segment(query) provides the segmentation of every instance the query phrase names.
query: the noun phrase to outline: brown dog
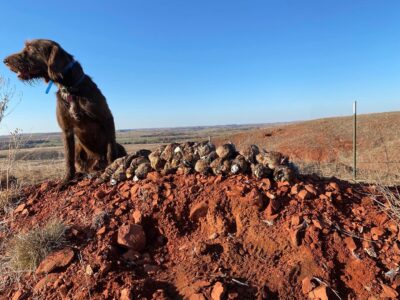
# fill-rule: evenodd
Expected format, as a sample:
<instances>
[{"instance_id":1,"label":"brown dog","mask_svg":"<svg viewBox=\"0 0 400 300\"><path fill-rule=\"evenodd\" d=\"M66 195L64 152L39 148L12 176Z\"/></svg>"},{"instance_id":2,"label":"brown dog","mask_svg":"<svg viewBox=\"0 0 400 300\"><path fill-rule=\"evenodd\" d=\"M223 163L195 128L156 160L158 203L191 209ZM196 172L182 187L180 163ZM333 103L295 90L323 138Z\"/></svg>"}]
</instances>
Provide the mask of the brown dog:
<instances>
[{"instance_id":1,"label":"brown dog","mask_svg":"<svg viewBox=\"0 0 400 300\"><path fill-rule=\"evenodd\" d=\"M24 81L30 81L41 78L48 82L52 81L58 86L57 97L57 120L62 130L65 150L66 166L67 171L63 183L65 184L75 177L75 167L82 172L89 172L101 170L117 158L126 155L125 149L116 142L114 119L105 98L91 78L84 73L80 63L74 60L73 56L63 50L59 44L51 40L37 39L25 43L25 47L21 52L11 55L4 59L4 63Z\"/></svg>"}]
</instances>

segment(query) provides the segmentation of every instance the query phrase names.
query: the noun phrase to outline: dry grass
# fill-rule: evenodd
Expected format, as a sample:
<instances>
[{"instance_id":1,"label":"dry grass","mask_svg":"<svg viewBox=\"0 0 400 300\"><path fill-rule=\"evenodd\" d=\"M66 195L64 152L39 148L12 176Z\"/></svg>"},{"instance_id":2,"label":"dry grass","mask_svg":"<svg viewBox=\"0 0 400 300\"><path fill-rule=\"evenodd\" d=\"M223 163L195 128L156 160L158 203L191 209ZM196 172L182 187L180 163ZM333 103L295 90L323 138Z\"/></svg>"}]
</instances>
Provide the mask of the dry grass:
<instances>
[{"instance_id":1,"label":"dry grass","mask_svg":"<svg viewBox=\"0 0 400 300\"><path fill-rule=\"evenodd\" d=\"M0 289L6 285L18 279L22 273L29 271L34 271L40 262L50 253L55 250L63 247L66 243L65 233L68 227L58 220L52 220L43 227L36 228L26 233L22 233L15 236L7 241L2 241L0 248L0 252L2 255L0 259Z\"/></svg>"},{"instance_id":2,"label":"dry grass","mask_svg":"<svg viewBox=\"0 0 400 300\"><path fill-rule=\"evenodd\" d=\"M17 186L15 186L0 192L0 215L6 213L7 213L14 208L16 204L18 204L19 201L21 197L20 194L21 189Z\"/></svg>"},{"instance_id":3,"label":"dry grass","mask_svg":"<svg viewBox=\"0 0 400 300\"><path fill-rule=\"evenodd\" d=\"M370 187L374 192L369 195L374 201L378 206L380 210L384 213L400 227L400 190L398 186L391 185L391 186L383 184L377 184Z\"/></svg>"}]
</instances>

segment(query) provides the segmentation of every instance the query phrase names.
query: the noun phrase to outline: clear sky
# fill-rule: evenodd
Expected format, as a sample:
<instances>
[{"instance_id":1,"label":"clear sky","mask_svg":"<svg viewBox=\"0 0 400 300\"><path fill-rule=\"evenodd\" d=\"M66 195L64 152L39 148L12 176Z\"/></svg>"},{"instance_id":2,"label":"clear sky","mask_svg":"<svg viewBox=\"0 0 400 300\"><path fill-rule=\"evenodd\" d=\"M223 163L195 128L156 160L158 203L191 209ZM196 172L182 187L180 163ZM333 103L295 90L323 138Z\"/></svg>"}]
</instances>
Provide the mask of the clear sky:
<instances>
[{"instance_id":1,"label":"clear sky","mask_svg":"<svg viewBox=\"0 0 400 300\"><path fill-rule=\"evenodd\" d=\"M86 73L91 76L106 96L118 129L202 125L256 123L300 120L329 116L351 114L352 101L358 99L361 113L400 110L400 1L340 0L275 0L152 0L110 1L90 0L48 1L8 0L1 3L0 58L22 49L24 40L35 38L49 38L58 42L81 62ZM43 81L31 86L22 83L1 62L0 74L8 77L23 94L21 101L0 127L0 134L4 134L17 127L26 132L46 132L59 130L55 117L55 86L49 95L45 94L46 85Z\"/></svg>"}]
</instances>

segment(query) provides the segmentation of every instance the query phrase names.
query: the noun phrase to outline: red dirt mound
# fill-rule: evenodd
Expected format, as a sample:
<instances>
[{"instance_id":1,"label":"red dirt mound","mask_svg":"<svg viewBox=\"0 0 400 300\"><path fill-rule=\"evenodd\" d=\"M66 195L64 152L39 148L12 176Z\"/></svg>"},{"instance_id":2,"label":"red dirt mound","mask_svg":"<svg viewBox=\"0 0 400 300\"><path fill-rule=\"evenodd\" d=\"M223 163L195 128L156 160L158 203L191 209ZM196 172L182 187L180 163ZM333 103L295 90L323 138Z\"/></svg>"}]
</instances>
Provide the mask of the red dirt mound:
<instances>
[{"instance_id":1,"label":"red dirt mound","mask_svg":"<svg viewBox=\"0 0 400 300\"><path fill-rule=\"evenodd\" d=\"M242 175L229 176L177 175L162 176L152 171L145 180L136 182L128 181L112 186L105 184L95 185L93 180L86 179L61 192L57 192L54 181L26 189L26 200L9 216L10 232L24 232L39 224L43 225L53 218L59 218L70 226L67 235L69 246L45 259L34 274L25 274L19 282L0 291L0 295L5 299L178 299L373 299L381 297L398 298L400 278L397 274L400 255L397 224L379 210L370 196L374 191L367 186L353 185L345 182L308 177L298 179L292 184L285 182L276 183L266 179L257 179Z\"/></svg>"}]
</instances>

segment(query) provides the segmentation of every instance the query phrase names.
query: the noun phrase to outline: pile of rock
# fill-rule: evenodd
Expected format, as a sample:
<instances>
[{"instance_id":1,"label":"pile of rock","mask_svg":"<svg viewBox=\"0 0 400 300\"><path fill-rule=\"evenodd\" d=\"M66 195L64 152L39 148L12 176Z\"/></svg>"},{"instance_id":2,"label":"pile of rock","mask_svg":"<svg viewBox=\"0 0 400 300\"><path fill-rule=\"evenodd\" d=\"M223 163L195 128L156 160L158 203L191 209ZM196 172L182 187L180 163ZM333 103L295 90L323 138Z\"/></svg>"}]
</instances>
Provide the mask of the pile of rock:
<instances>
[{"instance_id":1,"label":"pile of rock","mask_svg":"<svg viewBox=\"0 0 400 300\"><path fill-rule=\"evenodd\" d=\"M100 176L99 181L102 182L110 181L112 185L124 180L131 179L135 181L146 178L147 174L153 171L157 171L164 175L176 173L187 174L195 172L207 175L211 174L218 175L244 174L251 175L257 178L268 178L278 181L292 181L296 170L293 164L289 162L287 157L278 152L269 152L264 150L260 150L258 146L254 145L249 146L240 151L237 151L235 145L230 143L217 147L211 143L206 141L204 142L187 142L179 144L175 143L160 146L155 151L141 150L118 159L106 169L104 173Z\"/></svg>"}]
</instances>

